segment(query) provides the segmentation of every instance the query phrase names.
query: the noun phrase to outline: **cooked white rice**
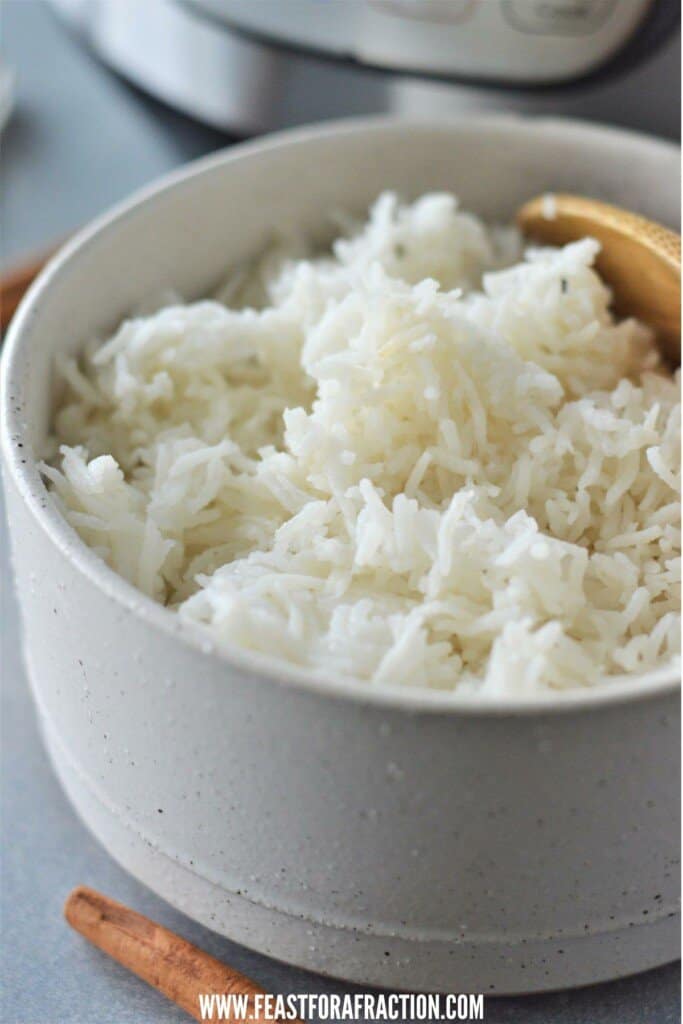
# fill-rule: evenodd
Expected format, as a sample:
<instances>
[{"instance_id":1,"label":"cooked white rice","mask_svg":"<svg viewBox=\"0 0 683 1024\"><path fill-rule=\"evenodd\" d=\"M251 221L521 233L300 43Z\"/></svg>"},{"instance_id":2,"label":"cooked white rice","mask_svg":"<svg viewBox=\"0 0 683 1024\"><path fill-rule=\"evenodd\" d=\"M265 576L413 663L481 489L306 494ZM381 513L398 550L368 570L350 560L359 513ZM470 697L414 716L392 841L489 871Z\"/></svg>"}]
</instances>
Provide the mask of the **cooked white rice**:
<instances>
[{"instance_id":1,"label":"cooked white rice","mask_svg":"<svg viewBox=\"0 0 683 1024\"><path fill-rule=\"evenodd\" d=\"M69 522L111 567L147 594L207 628L214 640L279 656L289 662L367 681L505 696L594 684L606 676L642 672L675 658L680 637L680 428L677 381L660 368L650 332L634 321L615 323L608 309L610 295L592 268L598 245L588 238L559 250L526 251L514 230L487 230L449 195L433 193L406 207L386 193L374 205L367 223L322 258L292 258L278 249L230 283L220 300L178 304L126 321L112 338L59 365L67 390L55 422L56 441L44 470Z\"/></svg>"}]
</instances>

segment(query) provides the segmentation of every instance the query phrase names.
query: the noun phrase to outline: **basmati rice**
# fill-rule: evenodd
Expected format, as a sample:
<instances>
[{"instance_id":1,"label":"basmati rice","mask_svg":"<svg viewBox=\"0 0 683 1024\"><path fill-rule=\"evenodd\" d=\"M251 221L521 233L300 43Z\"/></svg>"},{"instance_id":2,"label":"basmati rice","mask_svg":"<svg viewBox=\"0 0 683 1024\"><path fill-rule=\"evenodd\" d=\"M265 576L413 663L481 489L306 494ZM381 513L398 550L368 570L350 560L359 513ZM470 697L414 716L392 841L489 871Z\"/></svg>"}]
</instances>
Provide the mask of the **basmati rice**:
<instances>
[{"instance_id":1,"label":"basmati rice","mask_svg":"<svg viewBox=\"0 0 683 1024\"><path fill-rule=\"evenodd\" d=\"M365 226L338 240L327 257L288 256L280 247L230 282L220 301L176 302L152 314L128 319L105 344L92 340L81 357L60 362L65 391L44 473L69 522L109 565L142 591L209 630L214 640L278 656L298 665L375 684L418 686L503 697L595 684L605 677L642 672L676 658L680 634L680 427L677 380L661 368L650 331L634 321L615 322L609 311L610 295L592 267L599 245L589 238L561 249L523 250L513 229L487 229L446 194L430 194L407 206L388 193L378 199Z\"/></svg>"}]
</instances>

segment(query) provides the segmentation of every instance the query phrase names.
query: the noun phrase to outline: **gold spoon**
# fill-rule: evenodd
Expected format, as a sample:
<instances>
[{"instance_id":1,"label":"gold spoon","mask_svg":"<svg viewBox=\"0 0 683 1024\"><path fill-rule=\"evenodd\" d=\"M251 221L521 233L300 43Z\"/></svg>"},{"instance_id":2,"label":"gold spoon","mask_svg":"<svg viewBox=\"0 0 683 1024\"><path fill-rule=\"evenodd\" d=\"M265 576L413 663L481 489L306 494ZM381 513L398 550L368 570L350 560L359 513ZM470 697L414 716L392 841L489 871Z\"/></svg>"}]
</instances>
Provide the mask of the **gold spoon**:
<instances>
[{"instance_id":1,"label":"gold spoon","mask_svg":"<svg viewBox=\"0 0 683 1024\"><path fill-rule=\"evenodd\" d=\"M649 219L600 201L566 194L537 197L524 204L517 213L517 223L523 234L544 244L562 245L587 236L597 239L602 247L595 266L614 294L614 311L619 316L634 316L654 329L663 352L675 365L681 361L681 236Z\"/></svg>"}]
</instances>

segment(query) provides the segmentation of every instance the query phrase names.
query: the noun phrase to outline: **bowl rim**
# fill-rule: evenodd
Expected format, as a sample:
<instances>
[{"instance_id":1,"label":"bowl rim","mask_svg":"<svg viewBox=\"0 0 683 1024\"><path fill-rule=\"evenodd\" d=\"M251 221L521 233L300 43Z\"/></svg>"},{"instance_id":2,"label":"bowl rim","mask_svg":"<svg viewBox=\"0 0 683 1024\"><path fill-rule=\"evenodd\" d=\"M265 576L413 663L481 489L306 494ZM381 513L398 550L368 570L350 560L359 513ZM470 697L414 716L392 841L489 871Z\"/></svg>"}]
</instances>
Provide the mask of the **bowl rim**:
<instances>
[{"instance_id":1,"label":"bowl rim","mask_svg":"<svg viewBox=\"0 0 683 1024\"><path fill-rule=\"evenodd\" d=\"M9 326L0 363L0 447L6 472L39 529L81 575L122 608L168 636L190 646L199 656L217 659L256 680L362 705L376 705L404 712L444 713L448 716L512 716L587 711L608 705L627 704L675 693L680 687L679 666L675 662L637 676L614 676L593 686L504 699L387 684L376 687L359 679L296 666L275 657L214 640L202 626L184 620L134 587L96 555L62 516L42 478L28 436L24 409L12 393L14 376L42 299L54 287L58 287L60 275L112 226L125 220L177 189L216 169L280 149L339 136L382 131L386 133L470 131L527 132L540 137L558 130L589 140L642 144L671 158L681 153L674 143L641 133L577 119L480 113L473 115L419 119L376 116L343 119L289 129L230 146L190 162L152 181L86 224L52 258L28 290Z\"/></svg>"}]
</instances>

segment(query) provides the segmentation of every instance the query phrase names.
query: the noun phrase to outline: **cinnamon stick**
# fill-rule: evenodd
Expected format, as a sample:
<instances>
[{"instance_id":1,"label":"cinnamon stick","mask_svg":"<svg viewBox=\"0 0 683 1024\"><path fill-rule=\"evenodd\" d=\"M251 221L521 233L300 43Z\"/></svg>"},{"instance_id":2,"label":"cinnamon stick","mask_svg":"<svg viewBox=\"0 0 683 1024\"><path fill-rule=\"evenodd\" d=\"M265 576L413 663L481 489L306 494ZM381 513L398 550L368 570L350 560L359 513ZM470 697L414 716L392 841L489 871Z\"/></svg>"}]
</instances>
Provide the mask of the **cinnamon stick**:
<instances>
[{"instance_id":1,"label":"cinnamon stick","mask_svg":"<svg viewBox=\"0 0 683 1024\"><path fill-rule=\"evenodd\" d=\"M213 1017L239 1024L244 1024L245 1019L258 1024L267 1020L272 1024L273 1017L266 1018L255 1003L255 997L265 994L263 989L246 977L160 925L117 902L85 886L78 886L67 898L63 912L69 924L107 954L165 995L197 1020L210 1019L201 1016L199 994L224 994L245 995L250 1000L246 1017Z\"/></svg>"},{"instance_id":2,"label":"cinnamon stick","mask_svg":"<svg viewBox=\"0 0 683 1024\"><path fill-rule=\"evenodd\" d=\"M54 253L55 247L5 272L0 279L0 333L4 333L26 291Z\"/></svg>"}]
</instances>

